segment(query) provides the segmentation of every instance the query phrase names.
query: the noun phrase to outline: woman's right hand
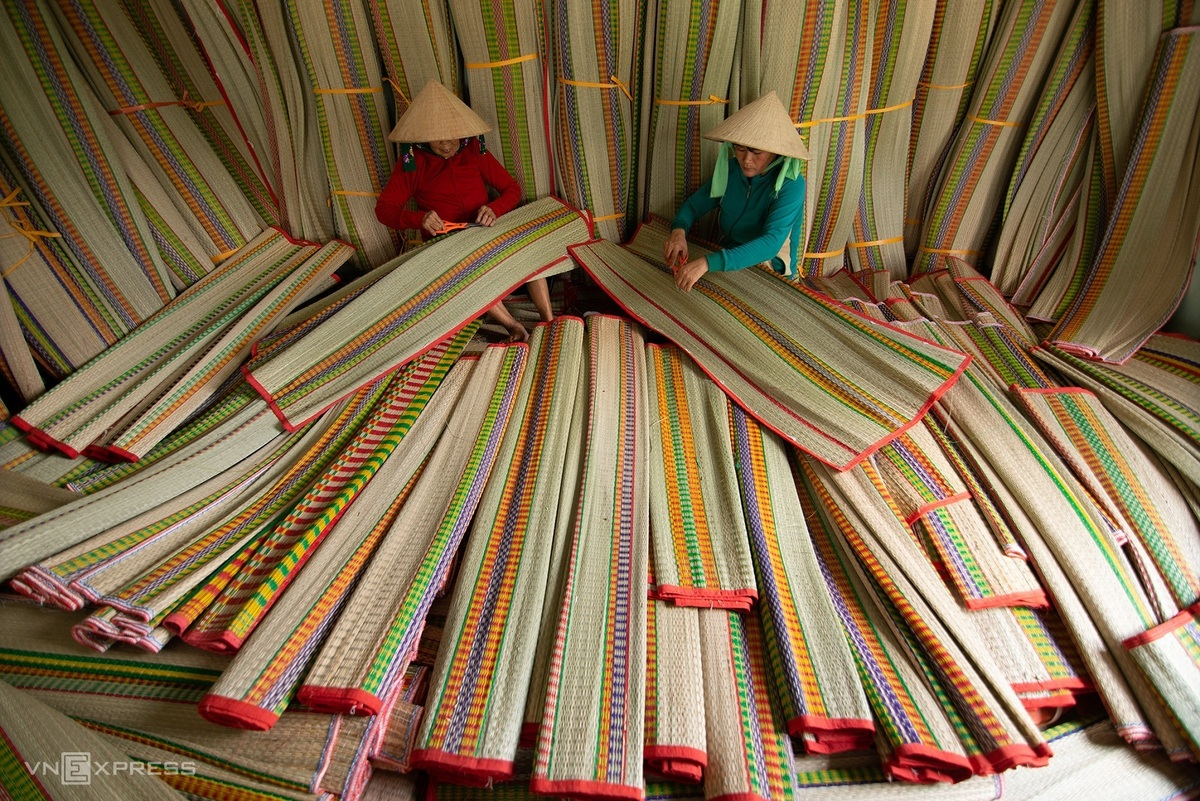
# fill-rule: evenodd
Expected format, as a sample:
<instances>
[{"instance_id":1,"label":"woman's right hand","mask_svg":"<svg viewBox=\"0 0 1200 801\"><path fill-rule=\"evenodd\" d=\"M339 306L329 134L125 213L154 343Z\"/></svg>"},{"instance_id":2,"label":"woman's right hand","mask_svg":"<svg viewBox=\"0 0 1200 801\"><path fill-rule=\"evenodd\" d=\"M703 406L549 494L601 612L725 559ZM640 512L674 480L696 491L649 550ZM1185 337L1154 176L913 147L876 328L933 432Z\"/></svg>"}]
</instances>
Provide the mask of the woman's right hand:
<instances>
[{"instance_id":1,"label":"woman's right hand","mask_svg":"<svg viewBox=\"0 0 1200 801\"><path fill-rule=\"evenodd\" d=\"M445 223L435 211L429 210L424 216L422 222L422 228L429 236L435 236L439 234L444 227Z\"/></svg>"},{"instance_id":2,"label":"woman's right hand","mask_svg":"<svg viewBox=\"0 0 1200 801\"><path fill-rule=\"evenodd\" d=\"M664 259L667 265L673 269L675 265L688 261L688 247L685 230L681 228L676 228L671 231L664 246Z\"/></svg>"}]
</instances>

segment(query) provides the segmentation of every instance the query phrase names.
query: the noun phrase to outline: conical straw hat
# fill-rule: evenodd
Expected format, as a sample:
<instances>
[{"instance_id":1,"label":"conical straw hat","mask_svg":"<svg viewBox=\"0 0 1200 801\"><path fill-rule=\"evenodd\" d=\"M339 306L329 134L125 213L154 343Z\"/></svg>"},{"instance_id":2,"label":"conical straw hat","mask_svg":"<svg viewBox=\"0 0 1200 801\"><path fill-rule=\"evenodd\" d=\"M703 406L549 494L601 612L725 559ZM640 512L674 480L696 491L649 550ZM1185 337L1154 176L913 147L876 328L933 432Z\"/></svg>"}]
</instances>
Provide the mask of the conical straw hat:
<instances>
[{"instance_id":1,"label":"conical straw hat","mask_svg":"<svg viewBox=\"0 0 1200 801\"><path fill-rule=\"evenodd\" d=\"M774 90L767 94L748 104L703 135L706 139L729 142L781 155L808 160L808 151L789 115Z\"/></svg>"},{"instance_id":2,"label":"conical straw hat","mask_svg":"<svg viewBox=\"0 0 1200 801\"><path fill-rule=\"evenodd\" d=\"M458 97L440 83L432 80L425 85L399 119L388 137L392 141L414 143L463 138L481 135L493 128Z\"/></svg>"}]
</instances>

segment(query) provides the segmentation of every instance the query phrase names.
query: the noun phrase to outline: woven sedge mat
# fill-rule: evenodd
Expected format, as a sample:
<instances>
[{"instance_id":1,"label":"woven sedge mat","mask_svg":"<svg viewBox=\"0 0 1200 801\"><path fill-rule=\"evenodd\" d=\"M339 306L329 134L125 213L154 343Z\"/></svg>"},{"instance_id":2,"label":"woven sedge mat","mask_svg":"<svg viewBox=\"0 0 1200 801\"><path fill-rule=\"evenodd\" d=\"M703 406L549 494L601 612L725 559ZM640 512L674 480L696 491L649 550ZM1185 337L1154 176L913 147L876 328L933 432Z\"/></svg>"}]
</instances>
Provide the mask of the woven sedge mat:
<instances>
[{"instance_id":1,"label":"woven sedge mat","mask_svg":"<svg viewBox=\"0 0 1200 801\"><path fill-rule=\"evenodd\" d=\"M849 260L854 270L886 270L890 277L901 280L907 277L908 268L903 243L908 152L912 130L914 100L934 22L936 4L909 4L902 2L885 2L879 6L870 39L872 50L870 63L873 73L863 91L865 97L863 189L861 200L857 205L850 237L846 245Z\"/></svg>"},{"instance_id":2,"label":"woven sedge mat","mask_svg":"<svg viewBox=\"0 0 1200 801\"><path fill-rule=\"evenodd\" d=\"M76 609L121 586L123 582L146 571L218 520L218 516L247 492L263 469L276 462L280 454L275 443L198 485L174 496L142 513L97 533L85 540L22 569L11 579L13 588L35 600L65 609ZM106 582L105 575L117 577Z\"/></svg>"},{"instance_id":3,"label":"woven sedge mat","mask_svg":"<svg viewBox=\"0 0 1200 801\"><path fill-rule=\"evenodd\" d=\"M931 185L930 201L921 226L920 243L911 270L915 274L938 268L933 258L938 255L954 255L974 264L979 264L993 218L1001 202L1023 139L1023 131L1032 117L1063 34L1072 20L1076 4L1035 0L1020 0L1002 5L983 60L976 75L968 109Z\"/></svg>"},{"instance_id":4,"label":"woven sedge mat","mask_svg":"<svg viewBox=\"0 0 1200 801\"><path fill-rule=\"evenodd\" d=\"M1003 668L997 660L1014 658L1011 654L991 652L979 633L976 618L963 609L912 538L898 529L882 490L882 482L870 462L853 471L833 473L819 464L806 467L839 509L846 524L839 527L839 534L912 634L939 679L946 698L963 721L978 752L969 754L974 772L984 774L1020 766L1043 766L1051 754L1007 679L1020 674L1020 667Z\"/></svg>"},{"instance_id":5,"label":"woven sedge mat","mask_svg":"<svg viewBox=\"0 0 1200 801\"><path fill-rule=\"evenodd\" d=\"M351 254L351 248L338 240L321 248L301 262L290 265L292 270L281 282L206 348L203 358L193 362L186 372L156 394L153 404L132 419L123 420L98 439L104 452L136 462L217 392L225 379L234 374L253 343L276 324L280 318L310 295L316 284L329 277Z\"/></svg>"},{"instance_id":6,"label":"woven sedge mat","mask_svg":"<svg viewBox=\"0 0 1200 801\"><path fill-rule=\"evenodd\" d=\"M1077 214L1078 192L1084 176L1085 155L1095 117L1097 79L1095 55L1097 44L1094 6L1079 4L1060 44L1040 100L1031 119L1004 200L991 278L1006 296L1023 294L1026 299L1053 263L1052 253L1063 245Z\"/></svg>"},{"instance_id":7,"label":"woven sedge mat","mask_svg":"<svg viewBox=\"0 0 1200 801\"><path fill-rule=\"evenodd\" d=\"M1013 394L1015 399L1098 503L1109 507L1129 533L1140 539L1180 609L1200 600L1200 582L1195 561L1189 559L1200 539L1200 528L1186 502L1170 478L1087 389L1067 388L1051 390L1022 390Z\"/></svg>"},{"instance_id":8,"label":"woven sedge mat","mask_svg":"<svg viewBox=\"0 0 1200 801\"><path fill-rule=\"evenodd\" d=\"M319 120L320 143L336 233L355 247L354 263L365 271L388 260L401 248L400 232L383 225L374 214L375 203L392 170L394 159L386 138L392 124L388 112L388 89L384 87L380 59L372 43L373 34L367 10L364 3L342 2L325 7L302 2L288 2L285 7L296 34L297 67L313 97L312 102Z\"/></svg>"},{"instance_id":9,"label":"woven sedge mat","mask_svg":"<svg viewBox=\"0 0 1200 801\"><path fill-rule=\"evenodd\" d=\"M1196 604L1159 625L1141 634L1126 640L1124 645L1160 696L1187 739L1188 751L1169 752L1173 759L1189 759L1194 762L1200 755L1200 699L1195 691L1200 674L1200 605Z\"/></svg>"},{"instance_id":10,"label":"woven sedge mat","mask_svg":"<svg viewBox=\"0 0 1200 801\"><path fill-rule=\"evenodd\" d=\"M832 753L866 747L873 741L874 726L869 705L858 678L852 654L811 541L783 442L735 406L729 409L734 459L760 594L758 612L767 644L767 680L781 708L788 734L802 738L808 752Z\"/></svg>"},{"instance_id":11,"label":"woven sedge mat","mask_svg":"<svg viewBox=\"0 0 1200 801\"><path fill-rule=\"evenodd\" d=\"M8 386L15 394L15 399L24 406L46 390L46 384L39 370L31 349L26 341L21 322L18 318L15 305L6 283L0 282L0 324L0 368ZM0 235L0 272L6 274L23 260L32 257L37 249L23 236L11 237ZM10 228L22 228L20 224L9 218L10 212L6 209L0 215L0 219L6 219ZM6 421L11 415L6 406L1 413ZM99 349L103 347L103 343L97 343Z\"/></svg>"},{"instance_id":12,"label":"woven sedge mat","mask_svg":"<svg viewBox=\"0 0 1200 801\"><path fill-rule=\"evenodd\" d=\"M1120 645L1121 641L1155 625L1153 614L1126 562L1115 552L1116 546L1087 497L1030 422L1005 398L989 390L969 372L956 393L934 408L939 420L962 448L972 451L975 465L989 473L988 479L1001 506L1016 524L1022 544L1037 567L1042 582L1077 639L1090 673L1123 735L1135 742L1157 738L1178 744L1178 737L1164 717L1165 711ZM1098 643L1089 627L1099 634L1103 644Z\"/></svg>"},{"instance_id":13,"label":"woven sedge mat","mask_svg":"<svg viewBox=\"0 0 1200 801\"><path fill-rule=\"evenodd\" d=\"M559 490L544 598L540 617L537 621L538 635L530 675L521 733L521 745L533 748L541 724L550 677L551 662L557 639L557 629L570 569L576 519L586 494L581 491L585 474L585 456L588 445L590 381L580 380L576 387L571 419L561 452L562 476Z\"/></svg>"},{"instance_id":14,"label":"woven sedge mat","mask_svg":"<svg viewBox=\"0 0 1200 801\"><path fill-rule=\"evenodd\" d=\"M236 651L264 616L378 469L399 440L388 435L399 425L410 426L456 360L473 327L468 327L451 342L443 342L399 373L393 381L381 379L386 393L346 447L341 449L325 473L315 481L303 497L274 527L270 537L248 560L234 579L205 604L189 602L173 611L163 622L181 633L185 641L196 646L223 652Z\"/></svg>"},{"instance_id":15,"label":"woven sedge mat","mask_svg":"<svg viewBox=\"0 0 1200 801\"><path fill-rule=\"evenodd\" d=\"M62 259L55 262L69 268L64 278L87 318L112 343L168 302L176 294L152 241L150 229L123 169L109 157L113 139L121 135L68 51L58 25L35 6L8 9L0 21L0 44L12 57L11 77L0 89L0 124L4 129L8 161L40 223L37 230L61 234ZM42 272L17 270L5 279L18 296L29 296L31 306L37 307L38 283L59 280ZM70 332L58 330L54 333L70 338Z\"/></svg>"},{"instance_id":16,"label":"woven sedge mat","mask_svg":"<svg viewBox=\"0 0 1200 801\"><path fill-rule=\"evenodd\" d=\"M1073 384L1094 391L1107 409L1153 450L1194 484L1200 484L1200 404L1195 403L1196 386L1200 384L1200 353L1194 340L1172 335L1155 335L1125 365L1112 365L1086 360L1052 347L1038 347L1032 352L1038 360L1051 366Z\"/></svg>"},{"instance_id":17,"label":"woven sedge mat","mask_svg":"<svg viewBox=\"0 0 1200 801\"><path fill-rule=\"evenodd\" d=\"M648 396L655 417L649 426L649 474L651 550L657 587L652 588L655 596L678 604L749 611L758 595L745 523L740 509L729 427L729 401L719 387L705 376L691 359L677 346L651 344L646 349Z\"/></svg>"},{"instance_id":18,"label":"woven sedge mat","mask_svg":"<svg viewBox=\"0 0 1200 801\"><path fill-rule=\"evenodd\" d=\"M586 319L589 386L586 446L578 510L575 516L558 611L531 787L535 792L576 797L635 798L642 797L645 645L649 527L645 443L646 431L644 339L639 326L621 318L593 314Z\"/></svg>"},{"instance_id":19,"label":"woven sedge mat","mask_svg":"<svg viewBox=\"0 0 1200 801\"><path fill-rule=\"evenodd\" d=\"M652 54L652 65L643 65L640 105L638 183L641 188L637 220L651 213L670 221L682 203L710 177L719 145L700 137L727 116L728 97L739 14L735 6L722 4L694 7L684 3L668 3L647 16L643 37L646 58Z\"/></svg>"},{"instance_id":20,"label":"woven sedge mat","mask_svg":"<svg viewBox=\"0 0 1200 801\"><path fill-rule=\"evenodd\" d=\"M79 498L80 494L71 490L54 486L11 470L4 470L0 475L0 508L5 519L4 527L9 527L60 507Z\"/></svg>"},{"instance_id":21,"label":"woven sedge mat","mask_svg":"<svg viewBox=\"0 0 1200 801\"><path fill-rule=\"evenodd\" d=\"M1061 385L1062 380L1034 359L1031 345L1005 323L985 312L968 321L960 323L940 321L933 324L946 339L934 339L944 344L955 343L956 347L978 358L974 363L986 368L996 385L1002 387L1049 387Z\"/></svg>"},{"instance_id":22,"label":"woven sedge mat","mask_svg":"<svg viewBox=\"0 0 1200 801\"><path fill-rule=\"evenodd\" d=\"M309 426L305 436L288 443L276 466L263 473L255 488L214 525L203 530L199 536L161 561L149 571L101 597L100 601L121 611L119 624L136 631L160 625L180 607L194 601L203 606L221 588L237 576L255 552L265 545L277 519L300 501L353 435L368 405L376 398L364 399L361 394L350 399L318 424Z\"/></svg>"},{"instance_id":23,"label":"woven sedge mat","mask_svg":"<svg viewBox=\"0 0 1200 801\"><path fill-rule=\"evenodd\" d=\"M368 721L304 711L288 711L270 732L250 732L219 726L200 717L194 703L154 699L111 697L97 694L51 690L30 691L40 701L87 726L178 754L176 758L211 764L255 780L275 784L290 790L340 789L360 748Z\"/></svg>"},{"instance_id":24,"label":"woven sedge mat","mask_svg":"<svg viewBox=\"0 0 1200 801\"><path fill-rule=\"evenodd\" d=\"M19 369L18 361L33 361L35 351L47 375L53 378L61 378L116 341L122 331L115 331L98 315L96 321L88 316L89 299L81 291L72 296L73 282L48 281L49 276L69 274L70 266L62 262L69 257L61 237L31 234L33 240L17 231L56 233L38 219L39 210L24 199L23 188L6 164L0 162L0 220L8 225L0 238L0 263L4 276L4 297L12 304L11 311L17 317L19 338L6 335L5 356L15 370ZM41 392L29 394L42 376L26 375L22 392L31 399ZM17 289L28 281L30 285L23 294ZM33 346L25 338L26 334L33 340Z\"/></svg>"},{"instance_id":25,"label":"woven sedge mat","mask_svg":"<svg viewBox=\"0 0 1200 801\"><path fill-rule=\"evenodd\" d=\"M447 4L463 59L464 80L473 110L489 123L495 121L496 127L485 136L487 146L520 184L526 201L547 197L555 191L549 140L549 118L546 79L547 72L546 7L531 0L510 3L503 9L478 0L448 0Z\"/></svg>"},{"instance_id":26,"label":"woven sedge mat","mask_svg":"<svg viewBox=\"0 0 1200 801\"><path fill-rule=\"evenodd\" d=\"M795 272L806 276L838 271L847 264L846 243L853 238L853 226L861 203L871 203L863 197L867 142L866 129L870 83L876 72L872 60L876 53L873 43L880 4L856 0L845 0L846 21L840 33L844 39L839 58L826 64L823 81L837 80L830 116L820 119L800 119L797 123L800 129L810 131L809 159L806 168L806 181L817 185L808 189L806 201L812 210L806 212L811 222Z\"/></svg>"},{"instance_id":27,"label":"woven sedge mat","mask_svg":"<svg viewBox=\"0 0 1200 801\"><path fill-rule=\"evenodd\" d=\"M965 116L975 81L1002 5L988 0L966 0L966 2L938 6L930 34L926 57L916 88L913 106L912 134L908 147L908 176L905 205L905 250L909 260L913 258L919 244L922 225L927 214L943 158Z\"/></svg>"},{"instance_id":28,"label":"woven sedge mat","mask_svg":"<svg viewBox=\"0 0 1200 801\"><path fill-rule=\"evenodd\" d=\"M279 436L263 450L241 464L242 476L233 475L222 496L213 503L215 516L208 517L208 508L194 501L183 507L166 502L167 515L131 533L116 531L120 536L72 560L71 568L78 572L88 560L100 560L71 579L71 588L93 601L112 606L148 620L155 616L151 610L155 596L187 578L193 569L202 568L230 547L239 547L243 536L253 536L255 513L278 498L278 483L292 471L297 455L321 436L324 426L315 425L295 434Z\"/></svg>"},{"instance_id":29,"label":"woven sedge mat","mask_svg":"<svg viewBox=\"0 0 1200 801\"><path fill-rule=\"evenodd\" d=\"M269 729L292 698L303 674L339 614L368 559L396 518L447 421L474 363L460 361L449 373L415 420L403 418L379 449L386 460L350 506L340 515L333 529L293 581L288 591L289 602L272 610L240 648L232 664L200 706L201 714L212 721L240 728Z\"/></svg>"},{"instance_id":30,"label":"woven sedge mat","mask_svg":"<svg viewBox=\"0 0 1200 801\"><path fill-rule=\"evenodd\" d=\"M859 278L857 274L845 269L826 275L798 276L797 282L811 289L824 294L836 300L846 303L854 299L869 301L874 300L874 296L870 289Z\"/></svg>"},{"instance_id":31,"label":"woven sedge mat","mask_svg":"<svg viewBox=\"0 0 1200 801\"><path fill-rule=\"evenodd\" d=\"M577 386L583 379L584 322L576 317L560 317L534 328L521 387L491 477L483 492L462 554L425 703L428 711L414 750L413 765L453 782L485 782L508 779L519 741L539 632L531 622L542 618L563 468L559 458L573 421Z\"/></svg>"},{"instance_id":32,"label":"woven sedge mat","mask_svg":"<svg viewBox=\"0 0 1200 801\"><path fill-rule=\"evenodd\" d=\"M221 96L179 98L156 56L140 35L130 10L109 7L93 0L73 0L56 8L67 45L88 75L99 100L136 152L136 160L147 165L145 182L134 178L152 226L156 207L169 215L186 208L180 220L187 228L172 224L178 242L194 238L205 247L189 254L191 262L211 269L213 256L237 249L264 227L261 220L185 105L222 104ZM175 255L172 248L162 248L164 260L170 262ZM143 8L143 20L154 15Z\"/></svg>"},{"instance_id":33,"label":"woven sedge mat","mask_svg":"<svg viewBox=\"0 0 1200 801\"><path fill-rule=\"evenodd\" d=\"M943 706L871 588L856 559L841 548L837 529L846 525L841 512L812 474L812 466L806 461L797 466L797 486L808 515L809 529L827 587L853 653L860 680L875 718L877 749L886 776L902 782L961 781L970 776L973 770L963 743Z\"/></svg>"},{"instance_id":34,"label":"woven sedge mat","mask_svg":"<svg viewBox=\"0 0 1200 801\"><path fill-rule=\"evenodd\" d=\"M1200 156L1195 133L1200 123L1200 42L1194 27L1168 31L1160 38L1128 165L1096 256L1084 275L1082 284L1047 338L1058 347L1087 358L1122 364L1172 316L1185 292L1194 263L1195 240L1200 233L1200 208L1185 188L1200 174Z\"/></svg>"},{"instance_id":35,"label":"woven sedge mat","mask_svg":"<svg viewBox=\"0 0 1200 801\"><path fill-rule=\"evenodd\" d=\"M389 715L383 738L371 755L371 762L374 767L385 771L408 774L412 767L411 756L412 748L422 724L425 707L408 702L400 702L393 707Z\"/></svg>"},{"instance_id":36,"label":"woven sedge mat","mask_svg":"<svg viewBox=\"0 0 1200 801\"><path fill-rule=\"evenodd\" d=\"M644 739L643 752L646 774L664 779L694 783L700 781L708 761L704 706L698 700L704 697L701 644L699 621L702 611L651 598L647 605ZM651 572L649 585L654 587L654 578Z\"/></svg>"},{"instance_id":37,"label":"woven sedge mat","mask_svg":"<svg viewBox=\"0 0 1200 801\"><path fill-rule=\"evenodd\" d=\"M367 0L366 7L371 16L376 45L385 79L390 88L397 117L404 112L418 92L431 80L436 80L457 95L462 96L459 67L460 56L447 5L442 3L414 5L403 0Z\"/></svg>"},{"instance_id":38,"label":"woven sedge mat","mask_svg":"<svg viewBox=\"0 0 1200 801\"><path fill-rule=\"evenodd\" d=\"M247 408L209 436L194 442L163 460L115 485L0 533L0 577L9 578L22 568L125 522L199 484L242 460L279 435L278 423L261 403Z\"/></svg>"},{"instance_id":39,"label":"woven sedge mat","mask_svg":"<svg viewBox=\"0 0 1200 801\"><path fill-rule=\"evenodd\" d=\"M610 243L598 242L572 248L572 253L601 287L634 316L674 341L740 405L786 439L839 469L849 467L909 426L956 379L967 357L865 318L836 303L758 268L727 275L712 273L701 280L693 291L679 294L666 267L657 267ZM672 298L669 311L658 299Z\"/></svg>"},{"instance_id":40,"label":"woven sedge mat","mask_svg":"<svg viewBox=\"0 0 1200 801\"><path fill-rule=\"evenodd\" d=\"M797 790L792 769L792 745L781 710L771 699L766 676L765 644L756 618L718 609L700 609L699 627L704 690L703 699L708 758L704 773L704 794L707 799L736 797L766 799L791 797Z\"/></svg>"},{"instance_id":41,"label":"woven sedge mat","mask_svg":"<svg viewBox=\"0 0 1200 801\"><path fill-rule=\"evenodd\" d=\"M938 436L931 430L935 424L927 418L877 452L872 463L889 495L899 519L922 543L931 562L937 565L968 609L1015 605L1043 607L1048 604L1046 595L1026 561L1006 553L993 533L967 485L940 446Z\"/></svg>"},{"instance_id":42,"label":"woven sedge mat","mask_svg":"<svg viewBox=\"0 0 1200 801\"><path fill-rule=\"evenodd\" d=\"M237 255L180 296L139 327L22 410L13 422L27 432L32 443L44 447L55 447L76 458L93 437L114 422L170 376L185 369L191 354L202 353L203 348L283 277L287 263L298 254L314 250L291 242L276 229L269 229L239 251ZM85 433L72 444L63 441L82 428Z\"/></svg>"},{"instance_id":43,"label":"woven sedge mat","mask_svg":"<svg viewBox=\"0 0 1200 801\"><path fill-rule=\"evenodd\" d=\"M128 755L28 693L0 681L0 784L9 798L68 799L76 798L148 800L181 798L169 786L145 771L118 772L115 767L130 768Z\"/></svg>"},{"instance_id":44,"label":"woven sedge mat","mask_svg":"<svg viewBox=\"0 0 1200 801\"><path fill-rule=\"evenodd\" d=\"M434 595L440 592L492 469L516 396L529 348L521 346L497 346L486 349L471 374L472 387L460 399L447 426L455 435L440 439L412 493L420 501L402 508L339 616L338 623L315 658L296 696L307 706L328 711L376 714L398 673L402 673L419 638L420 629Z\"/></svg>"},{"instance_id":45,"label":"woven sedge mat","mask_svg":"<svg viewBox=\"0 0 1200 801\"><path fill-rule=\"evenodd\" d=\"M551 130L558 194L574 207L591 211L596 236L613 241L623 241L631 227L638 191L634 184L638 166L637 98L641 97L637 80L642 69L639 54L643 13L632 0L592 10L564 3L552 9L548 16L549 37L552 44Z\"/></svg>"},{"instance_id":46,"label":"woven sedge mat","mask_svg":"<svg viewBox=\"0 0 1200 801\"><path fill-rule=\"evenodd\" d=\"M581 216L549 197L529 204L502 216L493 228L470 228L421 248L402 269L392 272L295 343L246 373L286 426L297 426L358 386L409 361L469 321L532 275L558 272L571 266L565 255L565 246L587 238L587 227Z\"/></svg>"},{"instance_id":47,"label":"woven sedge mat","mask_svg":"<svg viewBox=\"0 0 1200 801\"><path fill-rule=\"evenodd\" d=\"M1072 673L1066 662L1062 651L1051 637L1049 630L1039 624L1033 610L1023 607L994 607L986 609L972 610L968 618L974 625L974 631L992 656L1003 678L1020 698L1026 710L1035 708L1031 703L1030 695L1037 693L1057 694L1066 698L1055 705L1074 705L1074 694L1088 689L1087 684L1077 675Z\"/></svg>"}]
</instances>

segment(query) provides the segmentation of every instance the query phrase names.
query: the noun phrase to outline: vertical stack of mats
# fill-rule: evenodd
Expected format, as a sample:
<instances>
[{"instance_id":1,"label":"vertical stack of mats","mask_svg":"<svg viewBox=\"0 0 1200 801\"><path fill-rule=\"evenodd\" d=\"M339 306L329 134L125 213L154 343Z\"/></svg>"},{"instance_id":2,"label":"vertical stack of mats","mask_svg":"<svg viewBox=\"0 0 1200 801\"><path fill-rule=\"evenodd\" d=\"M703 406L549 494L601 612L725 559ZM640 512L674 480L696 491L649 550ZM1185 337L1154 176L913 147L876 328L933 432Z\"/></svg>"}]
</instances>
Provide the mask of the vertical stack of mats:
<instances>
[{"instance_id":1,"label":"vertical stack of mats","mask_svg":"<svg viewBox=\"0 0 1200 801\"><path fill-rule=\"evenodd\" d=\"M914 258L936 180L947 150L966 114L976 77L1002 3L995 0L937 0L927 56L916 88L906 178L905 252L910 261Z\"/></svg>"},{"instance_id":2,"label":"vertical stack of mats","mask_svg":"<svg viewBox=\"0 0 1200 801\"><path fill-rule=\"evenodd\" d=\"M394 94L393 105L397 118L406 110L412 99L429 80L436 80L456 94L461 94L458 46L450 22L448 4L443 0L422 0L418 4L405 0L367 0L366 6L370 14L384 78Z\"/></svg>"},{"instance_id":3,"label":"vertical stack of mats","mask_svg":"<svg viewBox=\"0 0 1200 801\"><path fill-rule=\"evenodd\" d=\"M907 263L903 244L906 168L913 127L913 106L922 66L925 60L936 8L934 3L917 4L887 0L878 9L873 33L872 76L868 90L865 126L866 150L862 192L856 208L851 241L847 242L849 261L856 271L884 270L893 280L907 277Z\"/></svg>"},{"instance_id":4,"label":"vertical stack of mats","mask_svg":"<svg viewBox=\"0 0 1200 801\"><path fill-rule=\"evenodd\" d=\"M542 3L524 0L499 5L478 0L448 0L466 71L466 87L472 108L486 121L496 121L497 128L486 136L488 148L521 185L526 200L548 197L554 188L549 126L549 109L546 85L549 55L545 39L546 9Z\"/></svg>"},{"instance_id":5,"label":"vertical stack of mats","mask_svg":"<svg viewBox=\"0 0 1200 801\"><path fill-rule=\"evenodd\" d=\"M642 114L647 123L641 142L640 182L646 197L640 205L641 213L672 219L679 205L709 177L716 155L717 145L699 137L726 117L732 57L737 37L739 5L731 2L701 3L690 0L672 0L659 6L646 33L647 47L653 41L653 66L647 69L643 79Z\"/></svg>"},{"instance_id":6,"label":"vertical stack of mats","mask_svg":"<svg viewBox=\"0 0 1200 801\"><path fill-rule=\"evenodd\" d=\"M0 42L12 61L11 77L0 89L0 124L3 128L4 161L2 178L7 239L21 239L26 247L6 248L3 269L7 292L49 370L56 375L63 375L114 343L169 301L176 288L153 240L152 231L127 175L115 157L114 141L121 135L68 53L53 17L47 17L35 3L7 9L0 19Z\"/></svg>"},{"instance_id":7,"label":"vertical stack of mats","mask_svg":"<svg viewBox=\"0 0 1200 801\"><path fill-rule=\"evenodd\" d=\"M910 272L927 272L936 255L953 255L979 265L983 247L1023 138L1023 132L1035 110L1045 77L1054 63L1060 41L1074 14L1074 3L1049 0L1026 0L1003 5L996 32L992 35L986 59L979 69L964 123L960 127L942 165L922 225L921 241Z\"/></svg>"},{"instance_id":8,"label":"vertical stack of mats","mask_svg":"<svg viewBox=\"0 0 1200 801\"><path fill-rule=\"evenodd\" d=\"M874 53L872 45L879 5L861 0L848 0L845 6L846 18L840 64L822 73L822 81L838 81L830 117L798 120L799 129L813 129L807 173L808 199L812 206L811 227L798 270L801 274L812 275L836 272L846 263L846 242L850 240L852 227L863 191L864 166L866 154L865 123L869 115L867 106Z\"/></svg>"},{"instance_id":9,"label":"vertical stack of mats","mask_svg":"<svg viewBox=\"0 0 1200 801\"><path fill-rule=\"evenodd\" d=\"M287 4L288 17L296 36L300 66L312 93L336 234L356 247L355 262L364 271L393 257L401 245L398 232L381 224L373 213L376 201L391 172L393 160L386 138L390 125L379 57L372 43L370 21L361 2L342 2L317 5L299 2Z\"/></svg>"},{"instance_id":10,"label":"vertical stack of mats","mask_svg":"<svg viewBox=\"0 0 1200 801\"><path fill-rule=\"evenodd\" d=\"M560 196L577 208L591 211L597 236L620 242L632 227L637 196L634 186L638 168L638 109L634 102L640 70L635 55L639 53L641 12L632 0L615 4L601 3L590 11L564 0L551 4L549 23L554 56L551 113L556 175Z\"/></svg>"},{"instance_id":11,"label":"vertical stack of mats","mask_svg":"<svg viewBox=\"0 0 1200 801\"><path fill-rule=\"evenodd\" d=\"M220 97L179 98L127 12L141 10L98 5L88 0L55 4L67 44L84 71L104 109L116 120L122 139L113 142L120 164L130 178L162 255L183 286L189 285L259 232L264 223L193 118L189 105L222 104Z\"/></svg>"}]
</instances>

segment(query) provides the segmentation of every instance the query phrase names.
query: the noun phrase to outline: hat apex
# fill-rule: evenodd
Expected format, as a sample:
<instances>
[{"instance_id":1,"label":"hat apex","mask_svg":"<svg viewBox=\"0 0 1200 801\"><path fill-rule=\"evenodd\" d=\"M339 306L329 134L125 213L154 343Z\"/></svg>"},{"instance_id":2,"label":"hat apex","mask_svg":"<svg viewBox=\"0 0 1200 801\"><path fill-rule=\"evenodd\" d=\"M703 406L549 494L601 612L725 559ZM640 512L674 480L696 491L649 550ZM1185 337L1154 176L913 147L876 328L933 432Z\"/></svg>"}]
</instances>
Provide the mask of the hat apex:
<instances>
[{"instance_id":1,"label":"hat apex","mask_svg":"<svg viewBox=\"0 0 1200 801\"><path fill-rule=\"evenodd\" d=\"M789 157L808 159L808 151L792 120L775 91L771 91L740 109L703 135L707 139L728 142Z\"/></svg>"},{"instance_id":2,"label":"hat apex","mask_svg":"<svg viewBox=\"0 0 1200 801\"><path fill-rule=\"evenodd\" d=\"M480 136L493 128L451 91L437 81L430 80L402 114L388 137L391 141L415 143Z\"/></svg>"}]
</instances>

